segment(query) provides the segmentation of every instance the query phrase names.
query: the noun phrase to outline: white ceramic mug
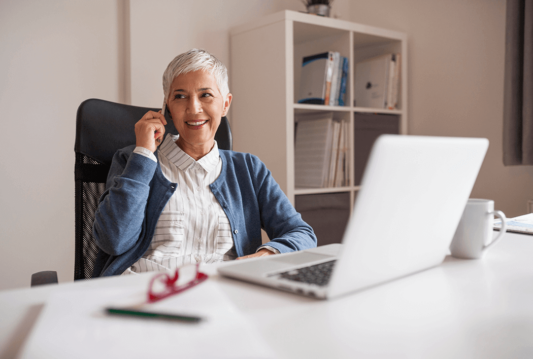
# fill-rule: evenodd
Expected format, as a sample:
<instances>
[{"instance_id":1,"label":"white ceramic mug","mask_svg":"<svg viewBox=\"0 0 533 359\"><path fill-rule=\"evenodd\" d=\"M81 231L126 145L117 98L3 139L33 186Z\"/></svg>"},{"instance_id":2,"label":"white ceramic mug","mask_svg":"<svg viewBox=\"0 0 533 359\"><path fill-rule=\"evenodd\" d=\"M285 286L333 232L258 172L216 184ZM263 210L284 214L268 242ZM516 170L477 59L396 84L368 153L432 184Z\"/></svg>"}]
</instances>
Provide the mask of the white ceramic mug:
<instances>
[{"instance_id":1,"label":"white ceramic mug","mask_svg":"<svg viewBox=\"0 0 533 359\"><path fill-rule=\"evenodd\" d=\"M450 247L451 254L453 257L465 259L478 259L482 257L486 250L502 238L506 231L506 216L500 211L494 211L494 201L485 199L469 199L466 206ZM493 235L493 229L494 215L498 216L502 221L502 226L499 233L496 238L492 239Z\"/></svg>"}]
</instances>

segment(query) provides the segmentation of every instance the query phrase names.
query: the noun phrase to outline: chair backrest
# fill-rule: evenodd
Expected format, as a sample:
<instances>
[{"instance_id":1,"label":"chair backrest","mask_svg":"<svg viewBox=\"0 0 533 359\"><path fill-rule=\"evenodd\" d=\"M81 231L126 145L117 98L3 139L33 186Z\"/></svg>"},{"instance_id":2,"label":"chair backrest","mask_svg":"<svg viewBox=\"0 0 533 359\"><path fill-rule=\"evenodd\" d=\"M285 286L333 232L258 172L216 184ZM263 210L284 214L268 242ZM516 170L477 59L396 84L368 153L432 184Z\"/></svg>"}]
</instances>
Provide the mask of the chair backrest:
<instances>
[{"instance_id":1,"label":"chair backrest","mask_svg":"<svg viewBox=\"0 0 533 359\"><path fill-rule=\"evenodd\" d=\"M130 106L97 99L90 99L85 101L79 106L76 119L75 162L75 269L74 280L91 278L98 250L92 234L93 221L100 197L105 190L105 184L112 159L115 152L119 149L135 143L134 125L148 110L157 111L161 109ZM223 117L220 125L215 136L220 149L232 150L232 141L231 130L227 118ZM167 115L166 133L178 134L172 121Z\"/></svg>"}]
</instances>

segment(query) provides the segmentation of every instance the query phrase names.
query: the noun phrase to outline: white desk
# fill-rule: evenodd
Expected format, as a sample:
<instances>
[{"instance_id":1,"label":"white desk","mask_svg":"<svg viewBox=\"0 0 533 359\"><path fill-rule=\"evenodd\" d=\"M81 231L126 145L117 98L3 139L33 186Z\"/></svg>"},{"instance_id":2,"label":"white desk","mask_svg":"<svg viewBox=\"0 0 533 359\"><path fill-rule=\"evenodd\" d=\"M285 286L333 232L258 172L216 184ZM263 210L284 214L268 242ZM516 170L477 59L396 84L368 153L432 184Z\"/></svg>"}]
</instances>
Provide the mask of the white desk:
<instances>
[{"instance_id":1,"label":"white desk","mask_svg":"<svg viewBox=\"0 0 533 359\"><path fill-rule=\"evenodd\" d=\"M356 357L411 358L533 358L533 236L507 234L505 238L481 260L459 260L447 257L443 265L393 282L331 301L319 301L215 276L211 277L268 341L280 358L352 358ZM56 288L84 288L127 286L146 286L151 274L138 276L118 277L0 292L0 358L14 357L21 347L47 298ZM215 267L207 267L204 271L214 273Z\"/></svg>"}]
</instances>

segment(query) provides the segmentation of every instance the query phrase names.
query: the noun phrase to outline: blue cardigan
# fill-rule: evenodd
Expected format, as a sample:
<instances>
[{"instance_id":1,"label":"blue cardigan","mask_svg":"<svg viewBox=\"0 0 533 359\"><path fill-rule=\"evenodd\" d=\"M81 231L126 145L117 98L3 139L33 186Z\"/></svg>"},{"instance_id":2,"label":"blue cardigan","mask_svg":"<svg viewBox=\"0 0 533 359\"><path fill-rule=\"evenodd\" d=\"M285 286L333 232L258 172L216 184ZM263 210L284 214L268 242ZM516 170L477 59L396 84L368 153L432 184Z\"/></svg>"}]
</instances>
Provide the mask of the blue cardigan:
<instances>
[{"instance_id":1,"label":"blue cardigan","mask_svg":"<svg viewBox=\"0 0 533 359\"><path fill-rule=\"evenodd\" d=\"M176 189L178 184L169 182L162 172L159 163L133 152L134 146L129 146L115 153L107 179L106 190L100 199L93 227L93 234L99 249L92 277L119 275L142 257L149 247L159 217L164 207ZM267 244L283 253L316 247L317 240L312 228L303 221L264 164L254 155L230 151L219 150L222 163L221 175L209 186L229 219L236 251L238 256L252 254L262 245L261 228L265 230L271 240Z\"/></svg>"}]
</instances>

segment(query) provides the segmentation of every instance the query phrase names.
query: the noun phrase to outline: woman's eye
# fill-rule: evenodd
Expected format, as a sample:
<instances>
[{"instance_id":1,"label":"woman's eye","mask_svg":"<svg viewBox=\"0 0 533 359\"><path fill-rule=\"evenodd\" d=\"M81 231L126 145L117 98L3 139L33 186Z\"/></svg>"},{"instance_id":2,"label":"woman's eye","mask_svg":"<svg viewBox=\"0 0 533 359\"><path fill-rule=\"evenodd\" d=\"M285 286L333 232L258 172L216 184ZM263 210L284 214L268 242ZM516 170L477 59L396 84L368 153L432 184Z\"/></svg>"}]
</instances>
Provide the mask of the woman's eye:
<instances>
[{"instance_id":1,"label":"woman's eye","mask_svg":"<svg viewBox=\"0 0 533 359\"><path fill-rule=\"evenodd\" d=\"M213 97L212 94L208 93L204 93L203 92L202 97Z\"/></svg>"},{"instance_id":2,"label":"woman's eye","mask_svg":"<svg viewBox=\"0 0 533 359\"><path fill-rule=\"evenodd\" d=\"M174 98L177 99L181 99L185 98L185 96L181 94L176 94Z\"/></svg>"}]
</instances>

